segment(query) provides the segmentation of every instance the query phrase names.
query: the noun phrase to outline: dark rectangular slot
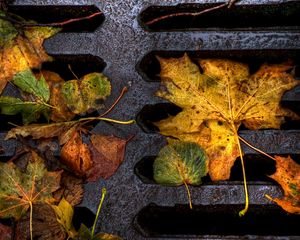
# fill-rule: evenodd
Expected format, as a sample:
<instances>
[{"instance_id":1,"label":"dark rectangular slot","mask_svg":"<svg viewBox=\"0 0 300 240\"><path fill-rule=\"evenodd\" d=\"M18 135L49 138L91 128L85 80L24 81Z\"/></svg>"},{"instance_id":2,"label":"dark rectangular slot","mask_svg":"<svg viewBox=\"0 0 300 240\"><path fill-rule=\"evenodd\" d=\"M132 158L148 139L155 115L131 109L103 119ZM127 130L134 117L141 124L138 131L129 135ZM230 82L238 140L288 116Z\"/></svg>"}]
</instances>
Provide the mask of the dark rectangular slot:
<instances>
[{"instance_id":1,"label":"dark rectangular slot","mask_svg":"<svg viewBox=\"0 0 300 240\"><path fill-rule=\"evenodd\" d=\"M214 7L224 3L190 4L179 4L175 6L151 6L146 9L140 14L139 19L141 26L148 31L162 31L209 30L219 30L223 29L230 30L248 30L275 29L279 30L286 29L299 29L300 25L300 6L299 1L291 1L283 3L257 4L236 4L229 8L225 7L217 10L210 11L200 15L194 15L192 14ZM173 16L156 21L157 19L169 15L173 15Z\"/></svg>"},{"instance_id":2,"label":"dark rectangular slot","mask_svg":"<svg viewBox=\"0 0 300 240\"><path fill-rule=\"evenodd\" d=\"M296 215L287 214L277 206L271 205L251 205L247 214L243 217L239 217L238 211L244 207L241 205L220 205L194 206L192 211L187 205L177 205L174 207L164 207L150 204L140 211L135 218L134 225L145 237L161 237L190 236L199 237L205 235L211 235L219 239L224 235L229 235L242 236L247 235L270 236L299 236L300 232L299 224L300 216Z\"/></svg>"},{"instance_id":3,"label":"dark rectangular slot","mask_svg":"<svg viewBox=\"0 0 300 240\"><path fill-rule=\"evenodd\" d=\"M272 179L267 176L272 175L276 170L274 161L262 155L258 154L248 154L244 156L244 161L247 178L247 181L255 183L259 182L263 182L276 183ZM147 156L142 159L136 164L134 169L135 173L144 183L149 184L156 184L156 183L153 177L153 166L156 156ZM231 174L229 180L230 182L236 181L242 183L243 179L241 163L239 157L235 162L235 163L231 170ZM201 179L204 185L213 183L209 177L207 176ZM296 162L300 163L300 155L294 155L293 158ZM280 153L279 149L278 156Z\"/></svg>"},{"instance_id":4,"label":"dark rectangular slot","mask_svg":"<svg viewBox=\"0 0 300 240\"><path fill-rule=\"evenodd\" d=\"M228 59L248 64L251 73L255 73L257 71L261 64L266 63L275 64L282 63L288 61L292 61L296 68L295 69L296 78L300 79L300 49L252 49L250 50L210 50L188 51L152 51L145 55L137 65L137 69L144 79L145 81L152 82L156 82L160 81L159 72L160 74L160 67L159 62L156 57L157 56L164 58L177 58L181 57L186 53L197 65L197 59L204 59L208 58L221 59Z\"/></svg>"},{"instance_id":5,"label":"dark rectangular slot","mask_svg":"<svg viewBox=\"0 0 300 240\"><path fill-rule=\"evenodd\" d=\"M73 19L85 17L100 12L100 11L96 6L92 5L77 6L65 5L61 6L43 5L38 6L26 5L18 6L14 5L8 7L8 12L22 17L26 21L30 20L34 20L38 23L45 24L58 23L67 21ZM103 13L89 19L85 19L78 21L74 21L68 24L61 25L63 32L92 32L96 30L104 21L104 17Z\"/></svg>"}]
</instances>

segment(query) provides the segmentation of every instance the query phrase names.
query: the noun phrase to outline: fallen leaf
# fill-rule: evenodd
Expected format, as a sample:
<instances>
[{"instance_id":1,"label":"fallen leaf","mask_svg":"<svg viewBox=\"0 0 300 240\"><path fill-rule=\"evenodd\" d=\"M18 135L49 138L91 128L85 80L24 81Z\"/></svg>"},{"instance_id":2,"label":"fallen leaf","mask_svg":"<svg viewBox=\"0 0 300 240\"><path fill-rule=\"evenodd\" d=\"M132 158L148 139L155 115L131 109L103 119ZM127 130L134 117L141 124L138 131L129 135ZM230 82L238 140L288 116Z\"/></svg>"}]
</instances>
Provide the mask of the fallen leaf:
<instances>
[{"instance_id":1,"label":"fallen leaf","mask_svg":"<svg viewBox=\"0 0 300 240\"><path fill-rule=\"evenodd\" d=\"M41 158L36 153L32 151L32 156L31 161L29 161L24 172L12 162L4 163L0 163L0 218L7 218L12 217L19 220L27 211L32 204L39 202L50 203L54 201L52 193L59 189L61 171L53 172L48 172Z\"/></svg>"},{"instance_id":2,"label":"fallen leaf","mask_svg":"<svg viewBox=\"0 0 300 240\"><path fill-rule=\"evenodd\" d=\"M96 135L92 135L90 139L91 140L91 144L90 148L93 162L93 167L87 171L86 175L87 177L87 181L96 181L99 177L106 179L110 177L115 173L122 162L123 162L125 153L125 149L127 141L117 137L112 136Z\"/></svg>"},{"instance_id":3,"label":"fallen leaf","mask_svg":"<svg viewBox=\"0 0 300 240\"><path fill-rule=\"evenodd\" d=\"M54 209L50 205L46 204L34 204L33 209L32 226L33 224L33 239L40 240L64 240L67 238L67 234L64 229L57 221L56 215ZM15 240L30 240L30 235L29 224L30 218L29 213L18 222L17 221L15 232Z\"/></svg>"},{"instance_id":4,"label":"fallen leaf","mask_svg":"<svg viewBox=\"0 0 300 240\"><path fill-rule=\"evenodd\" d=\"M49 113L49 107L46 106L42 104L40 104L36 102L28 102L21 100L22 99L6 96L1 96L0 99L0 104L1 114L10 115L15 115L20 113L22 115L23 123L26 124L36 121L40 118L41 115L48 117Z\"/></svg>"},{"instance_id":5,"label":"fallen leaf","mask_svg":"<svg viewBox=\"0 0 300 240\"><path fill-rule=\"evenodd\" d=\"M60 29L59 28L45 27L33 27L25 29L23 32L19 31L10 23L4 19L0 19L0 26L2 27L0 31L0 40L1 46L0 53L1 57L0 76L0 92L1 94L6 85L8 81L12 80L15 74L34 68L39 68L43 62L52 60L51 56L48 56L43 47L44 40L52 36L57 33ZM5 16L4 12L0 12L1 16Z\"/></svg>"},{"instance_id":6,"label":"fallen leaf","mask_svg":"<svg viewBox=\"0 0 300 240\"><path fill-rule=\"evenodd\" d=\"M81 176L85 175L88 170L92 167L93 162L92 160L90 151L87 145L88 144L83 143L81 135L78 131L74 131L73 135L69 141L62 147L61 152L61 162L67 166L76 174L80 176Z\"/></svg>"},{"instance_id":7,"label":"fallen leaf","mask_svg":"<svg viewBox=\"0 0 300 240\"><path fill-rule=\"evenodd\" d=\"M158 58L161 66L161 76L163 88L157 92L158 96L170 101L184 110L175 116L161 121L156 124L163 135L174 137L182 141L196 142L203 147L209 158L209 173L213 181L229 179L231 168L239 154L238 147L239 143L237 129L243 124L250 129L279 128L284 121L285 117L297 118L298 116L290 111L281 107L279 103L284 92L300 83L288 71L293 67L287 64L268 65L264 63L256 73L250 75L248 65L228 60L212 59L200 60L199 64L204 73L201 73L197 65L192 62L186 54L181 58L172 58L168 59Z\"/></svg>"},{"instance_id":8,"label":"fallen leaf","mask_svg":"<svg viewBox=\"0 0 300 240\"><path fill-rule=\"evenodd\" d=\"M61 188L57 191L54 194L55 199L59 199L57 200L59 201L63 198L69 203L73 206L78 205L82 200L84 192L83 185L83 180L80 178L78 178L65 171L62 174L61 181L60 186L61 184Z\"/></svg>"},{"instance_id":9,"label":"fallen leaf","mask_svg":"<svg viewBox=\"0 0 300 240\"><path fill-rule=\"evenodd\" d=\"M201 178L207 175L208 171L208 160L204 150L200 148L198 144L189 142L175 142L177 143L170 144L161 149L159 153L154 162L153 168L154 176L155 181L160 184L168 186L179 186L183 184L198 185L202 184Z\"/></svg>"},{"instance_id":10,"label":"fallen leaf","mask_svg":"<svg viewBox=\"0 0 300 240\"><path fill-rule=\"evenodd\" d=\"M12 228L9 226L4 225L0 223L0 240L7 240L12 239Z\"/></svg>"},{"instance_id":11,"label":"fallen leaf","mask_svg":"<svg viewBox=\"0 0 300 240\"><path fill-rule=\"evenodd\" d=\"M270 198L287 212L296 214L300 214L300 165L295 162L291 157L286 157L275 156L276 164L276 172L272 175L270 177L280 184L284 192L284 197L281 199L276 198L274 199Z\"/></svg>"},{"instance_id":12,"label":"fallen leaf","mask_svg":"<svg viewBox=\"0 0 300 240\"><path fill-rule=\"evenodd\" d=\"M72 221L74 213L73 208L63 197L58 206L52 205L52 207L54 210L56 214L57 218L57 220L63 227L68 234L69 238L74 238L77 234L77 233L72 223Z\"/></svg>"},{"instance_id":13,"label":"fallen leaf","mask_svg":"<svg viewBox=\"0 0 300 240\"><path fill-rule=\"evenodd\" d=\"M7 140L13 138L17 138L17 136L27 137L30 136L34 139L48 138L57 137L61 136L61 135L74 126L77 122L75 121L71 121L69 122L65 122L49 124L31 124L27 126L22 126L11 129L7 134L5 138L5 140Z\"/></svg>"},{"instance_id":14,"label":"fallen leaf","mask_svg":"<svg viewBox=\"0 0 300 240\"><path fill-rule=\"evenodd\" d=\"M64 83L61 91L64 97L66 103L69 108L73 113L78 114L84 114L90 110L92 110L102 107L102 101L106 99L110 95L111 91L111 86L109 81L107 77L100 73L91 73L86 75L80 80L71 80Z\"/></svg>"},{"instance_id":15,"label":"fallen leaf","mask_svg":"<svg viewBox=\"0 0 300 240\"><path fill-rule=\"evenodd\" d=\"M65 82L57 73L49 71L42 71L38 76L42 75L46 80L49 86L50 90L50 99L49 104L53 106L55 106L56 107L52 109L51 114L51 120L55 122L69 121L73 119L75 115L75 114L70 111L66 104L61 90L63 85Z\"/></svg>"}]
</instances>

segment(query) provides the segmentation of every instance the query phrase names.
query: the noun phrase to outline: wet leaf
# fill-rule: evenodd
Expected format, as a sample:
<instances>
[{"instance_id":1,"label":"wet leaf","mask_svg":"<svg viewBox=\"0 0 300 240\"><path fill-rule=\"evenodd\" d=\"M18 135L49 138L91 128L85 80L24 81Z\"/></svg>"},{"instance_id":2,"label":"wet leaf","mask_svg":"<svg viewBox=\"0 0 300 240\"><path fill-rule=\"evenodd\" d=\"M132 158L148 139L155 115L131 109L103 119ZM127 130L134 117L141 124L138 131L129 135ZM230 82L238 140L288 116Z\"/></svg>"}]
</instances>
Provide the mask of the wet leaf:
<instances>
[{"instance_id":1,"label":"wet leaf","mask_svg":"<svg viewBox=\"0 0 300 240\"><path fill-rule=\"evenodd\" d=\"M86 75L80 80L74 80L68 81L63 84L62 91L65 101L67 105L72 112L76 114L84 114L90 110L98 109L102 106L101 102L107 98L111 92L111 86L109 81L107 77L100 73L91 73Z\"/></svg>"},{"instance_id":2,"label":"wet leaf","mask_svg":"<svg viewBox=\"0 0 300 240\"><path fill-rule=\"evenodd\" d=\"M156 159L153 166L154 176L155 181L160 184L168 186L179 186L183 184L198 185L202 184L201 178L207 175L208 171L208 161L207 157L204 152L196 143L186 142L175 142L177 143L170 144L161 149Z\"/></svg>"},{"instance_id":3,"label":"wet leaf","mask_svg":"<svg viewBox=\"0 0 300 240\"><path fill-rule=\"evenodd\" d=\"M78 229L78 234L76 238L76 240L122 240L122 238L118 236L110 234L104 233L99 233L94 236L92 236L92 234L90 230L83 224L81 224L79 231Z\"/></svg>"},{"instance_id":4,"label":"wet leaf","mask_svg":"<svg viewBox=\"0 0 300 240\"><path fill-rule=\"evenodd\" d=\"M122 162L123 162L125 153L125 149L127 141L113 136L96 135L92 135L90 139L91 141L91 147L90 147L93 163L93 168L89 169L86 175L87 177L87 181L96 181L99 177L106 179L110 177L115 173Z\"/></svg>"},{"instance_id":5,"label":"wet leaf","mask_svg":"<svg viewBox=\"0 0 300 240\"><path fill-rule=\"evenodd\" d=\"M54 201L52 194L55 191L59 189L61 171L53 172L48 172L42 160L35 152L31 152L32 156L31 161L27 165L26 169L23 171L12 162L4 163L0 163L0 218L7 218L12 217L19 220L23 214L24 215L29 208L31 204L39 202L50 203Z\"/></svg>"},{"instance_id":6,"label":"wet leaf","mask_svg":"<svg viewBox=\"0 0 300 240\"><path fill-rule=\"evenodd\" d=\"M61 224L67 233L70 238L74 238L75 237L77 233L74 228L72 222L73 216L74 214L73 207L63 198L60 202L58 206L52 205L52 209L53 208L55 212L57 217L57 221Z\"/></svg>"},{"instance_id":7,"label":"wet leaf","mask_svg":"<svg viewBox=\"0 0 300 240\"><path fill-rule=\"evenodd\" d=\"M64 229L57 221L55 212L51 206L47 204L34 204L33 209L33 216L32 220L33 230L33 238L37 240L64 240L67 238L67 234ZM19 221L18 221L15 232L15 240L30 240L30 235L29 224L30 218L28 214Z\"/></svg>"},{"instance_id":8,"label":"wet leaf","mask_svg":"<svg viewBox=\"0 0 300 240\"><path fill-rule=\"evenodd\" d=\"M242 123L249 129L279 128L285 117L298 118L294 113L281 107L279 103L284 92L300 83L289 72L292 68L291 64L262 65L256 73L250 75L248 65L228 60L212 59L199 60L199 64L204 73L201 73L197 65L192 62L186 54L181 58L159 59L161 67L161 76L163 88L157 92L158 96L170 101L183 109L181 113L156 123L163 135L174 137L182 141L196 142L204 148L209 158L209 173L212 180L225 180L229 178L231 168L239 155L238 146L239 142L237 130Z\"/></svg>"},{"instance_id":9,"label":"wet leaf","mask_svg":"<svg viewBox=\"0 0 300 240\"><path fill-rule=\"evenodd\" d=\"M83 143L81 135L78 131L74 131L73 135L69 141L62 147L61 152L61 162L67 166L76 174L80 176L81 176L85 175L88 170L92 167L93 163L90 151L87 145L88 144Z\"/></svg>"},{"instance_id":10,"label":"wet leaf","mask_svg":"<svg viewBox=\"0 0 300 240\"><path fill-rule=\"evenodd\" d=\"M59 30L58 28L44 27L34 27L28 28L23 32L19 31L10 23L3 19L0 19L0 41L1 45L0 54L1 58L0 75L0 92L1 94L6 85L8 81L12 80L15 74L34 68L39 68L44 61L49 61L53 58L47 55L43 47L44 40L56 34ZM4 12L0 12L1 15L4 16Z\"/></svg>"},{"instance_id":11,"label":"wet leaf","mask_svg":"<svg viewBox=\"0 0 300 240\"><path fill-rule=\"evenodd\" d=\"M284 197L281 199L276 198L274 199L270 198L287 212L296 214L300 214L300 165L295 162L291 157L286 157L275 156L276 164L276 172L272 175L270 177L280 184L284 192Z\"/></svg>"}]
</instances>

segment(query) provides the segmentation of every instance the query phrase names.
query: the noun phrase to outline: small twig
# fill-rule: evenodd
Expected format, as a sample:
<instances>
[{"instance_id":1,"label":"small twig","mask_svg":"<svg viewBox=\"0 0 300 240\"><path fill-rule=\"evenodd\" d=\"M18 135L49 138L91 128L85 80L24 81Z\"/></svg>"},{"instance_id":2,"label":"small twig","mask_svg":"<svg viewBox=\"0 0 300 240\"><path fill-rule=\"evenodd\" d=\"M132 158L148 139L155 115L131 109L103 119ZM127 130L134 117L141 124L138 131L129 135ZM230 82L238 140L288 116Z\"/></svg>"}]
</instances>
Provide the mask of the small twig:
<instances>
[{"instance_id":1,"label":"small twig","mask_svg":"<svg viewBox=\"0 0 300 240\"><path fill-rule=\"evenodd\" d=\"M100 117L103 117L113 110L113 109L118 103L122 98L124 95L128 90L128 88L126 87L124 87L121 92L119 96L111 106L110 108L100 115Z\"/></svg>"},{"instance_id":2,"label":"small twig","mask_svg":"<svg viewBox=\"0 0 300 240\"><path fill-rule=\"evenodd\" d=\"M245 144L254 150L262 154L275 161L276 161L276 159L263 151L255 147L251 144L245 140L245 139L240 136L237 137Z\"/></svg>"},{"instance_id":3,"label":"small twig","mask_svg":"<svg viewBox=\"0 0 300 240\"><path fill-rule=\"evenodd\" d=\"M46 24L38 23L34 23L22 22L14 19L8 16L0 16L0 20L1 19L8 21L12 23L17 24L23 27L61 27L68 24L84 20L87 20L92 18L104 14L100 11L97 12L87 16L75 18L60 22L50 23L44 23Z\"/></svg>"},{"instance_id":4,"label":"small twig","mask_svg":"<svg viewBox=\"0 0 300 240\"><path fill-rule=\"evenodd\" d=\"M68 67L70 71L77 80L79 80L78 76L76 75L72 69L71 65L69 64L68 63Z\"/></svg>"},{"instance_id":5,"label":"small twig","mask_svg":"<svg viewBox=\"0 0 300 240\"><path fill-rule=\"evenodd\" d=\"M217 6L206 9L199 12L194 13L188 12L175 13L162 16L154 19L147 22L146 21L146 25L151 25L163 20L175 17L186 16L198 16L208 12L214 11L218 9L220 9L226 7L231 8L233 4L234 4L239 0L229 0L228 2L221 4Z\"/></svg>"}]
</instances>

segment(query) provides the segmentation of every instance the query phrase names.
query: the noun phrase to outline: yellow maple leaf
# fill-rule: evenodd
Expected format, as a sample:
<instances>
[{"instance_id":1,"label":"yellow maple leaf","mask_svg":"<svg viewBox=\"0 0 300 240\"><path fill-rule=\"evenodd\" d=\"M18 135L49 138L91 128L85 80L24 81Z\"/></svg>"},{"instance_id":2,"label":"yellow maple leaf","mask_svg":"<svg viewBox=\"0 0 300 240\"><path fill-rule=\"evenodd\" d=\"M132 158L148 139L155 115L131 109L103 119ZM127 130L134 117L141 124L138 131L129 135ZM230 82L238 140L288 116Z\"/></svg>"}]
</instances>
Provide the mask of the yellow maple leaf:
<instances>
[{"instance_id":1,"label":"yellow maple leaf","mask_svg":"<svg viewBox=\"0 0 300 240\"><path fill-rule=\"evenodd\" d=\"M175 137L180 140L196 142L204 148L209 157L209 173L212 180L227 180L230 176L230 171L237 157L243 155L241 150L237 131L242 123L249 129L279 128L284 121L285 117L297 118L296 114L291 111L280 106L280 101L284 92L300 83L287 71L292 69L292 65L286 64L269 65L263 64L258 71L251 75L246 64L228 60L214 59L198 60L203 72L185 55L181 58L172 58L168 59L158 58L161 66L161 77L163 87L157 92L158 96L168 100L182 108L181 113L156 123L163 135Z\"/></svg>"},{"instance_id":2,"label":"yellow maple leaf","mask_svg":"<svg viewBox=\"0 0 300 240\"><path fill-rule=\"evenodd\" d=\"M6 34L0 34L0 41L1 45L0 54L1 58L0 71L0 93L2 92L6 85L8 81L10 81L16 73L24 71L33 68L39 68L43 62L52 60L51 56L48 56L43 47L44 40L52 36L57 33L61 29L50 27L34 27L34 26L26 28L23 32L17 31L13 25L5 20L1 19L0 22L0 32ZM8 36L7 33L11 33Z\"/></svg>"}]
</instances>

